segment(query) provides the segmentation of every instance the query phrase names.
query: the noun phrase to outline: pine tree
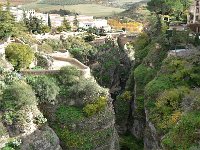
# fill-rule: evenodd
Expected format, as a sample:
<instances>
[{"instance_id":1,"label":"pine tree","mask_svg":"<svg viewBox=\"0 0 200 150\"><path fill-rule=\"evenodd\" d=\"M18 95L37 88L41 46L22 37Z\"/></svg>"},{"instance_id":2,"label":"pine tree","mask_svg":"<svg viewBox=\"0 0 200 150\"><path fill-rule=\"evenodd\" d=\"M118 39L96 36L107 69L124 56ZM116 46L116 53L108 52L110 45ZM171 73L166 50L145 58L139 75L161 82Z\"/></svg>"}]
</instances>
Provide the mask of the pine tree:
<instances>
[{"instance_id":1,"label":"pine tree","mask_svg":"<svg viewBox=\"0 0 200 150\"><path fill-rule=\"evenodd\" d=\"M7 2L7 10L5 11L3 11L1 7L0 12L0 40L10 39L8 38L10 37L14 34L15 26L14 17L11 15L10 10L10 4L9 0Z\"/></svg>"},{"instance_id":2,"label":"pine tree","mask_svg":"<svg viewBox=\"0 0 200 150\"><path fill-rule=\"evenodd\" d=\"M74 26L77 27L79 26L79 22L77 18L77 14L75 14L75 17L73 23Z\"/></svg>"},{"instance_id":3,"label":"pine tree","mask_svg":"<svg viewBox=\"0 0 200 150\"><path fill-rule=\"evenodd\" d=\"M65 19L67 18L64 18L63 23L64 30L68 31L72 30L71 29L70 23Z\"/></svg>"},{"instance_id":4,"label":"pine tree","mask_svg":"<svg viewBox=\"0 0 200 150\"><path fill-rule=\"evenodd\" d=\"M48 16L48 25L51 30L52 25L51 24L51 19L49 13Z\"/></svg>"}]
</instances>

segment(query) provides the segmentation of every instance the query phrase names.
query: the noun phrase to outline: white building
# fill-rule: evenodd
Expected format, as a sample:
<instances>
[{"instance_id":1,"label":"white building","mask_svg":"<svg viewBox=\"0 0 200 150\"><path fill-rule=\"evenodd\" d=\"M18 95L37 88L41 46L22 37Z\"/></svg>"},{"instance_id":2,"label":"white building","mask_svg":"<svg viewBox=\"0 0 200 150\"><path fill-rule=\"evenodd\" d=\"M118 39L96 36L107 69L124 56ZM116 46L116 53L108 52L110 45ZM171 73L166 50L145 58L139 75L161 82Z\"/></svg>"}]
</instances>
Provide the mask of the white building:
<instances>
[{"instance_id":1,"label":"white building","mask_svg":"<svg viewBox=\"0 0 200 150\"><path fill-rule=\"evenodd\" d=\"M78 21L80 22L85 21L90 21L94 20L93 16L79 15L76 16ZM63 17L67 18L65 19L68 20L69 22L73 22L75 20L75 16L69 16L67 15Z\"/></svg>"},{"instance_id":2,"label":"white building","mask_svg":"<svg viewBox=\"0 0 200 150\"><path fill-rule=\"evenodd\" d=\"M52 27L57 27L61 26L64 19L64 17L62 17L58 14L50 14L50 18Z\"/></svg>"},{"instance_id":3,"label":"white building","mask_svg":"<svg viewBox=\"0 0 200 150\"><path fill-rule=\"evenodd\" d=\"M81 15L77 15L77 19L79 23L79 27L82 28L83 28L87 29L91 27L104 28L106 32L111 30L111 28L108 24L107 20L103 19L94 19L94 17L92 16ZM59 16L61 15L55 14L50 14L51 24L54 28L55 27L61 26L64 19L64 18L69 22L72 27L73 25L73 23L75 19L75 16L70 16L66 15L63 17Z\"/></svg>"},{"instance_id":4,"label":"white building","mask_svg":"<svg viewBox=\"0 0 200 150\"><path fill-rule=\"evenodd\" d=\"M42 20L43 22L43 24L48 25L48 14L38 13L33 9L29 10L23 10L19 7L10 7L10 11L11 13L14 17L16 22L22 21L24 16L24 12L26 17L26 18L30 18L30 16L34 17L38 17L37 18ZM3 6L3 10L5 10L8 8L4 7Z\"/></svg>"},{"instance_id":5,"label":"white building","mask_svg":"<svg viewBox=\"0 0 200 150\"><path fill-rule=\"evenodd\" d=\"M79 27L87 29L91 27L93 28L94 27L99 28L97 29L102 28L107 32L111 30L110 24L109 26L107 20L103 19L94 19L90 21L80 21L79 23Z\"/></svg>"},{"instance_id":6,"label":"white building","mask_svg":"<svg viewBox=\"0 0 200 150\"><path fill-rule=\"evenodd\" d=\"M95 19L94 22L94 26L98 28L100 28L108 26L107 20L103 19Z\"/></svg>"}]
</instances>

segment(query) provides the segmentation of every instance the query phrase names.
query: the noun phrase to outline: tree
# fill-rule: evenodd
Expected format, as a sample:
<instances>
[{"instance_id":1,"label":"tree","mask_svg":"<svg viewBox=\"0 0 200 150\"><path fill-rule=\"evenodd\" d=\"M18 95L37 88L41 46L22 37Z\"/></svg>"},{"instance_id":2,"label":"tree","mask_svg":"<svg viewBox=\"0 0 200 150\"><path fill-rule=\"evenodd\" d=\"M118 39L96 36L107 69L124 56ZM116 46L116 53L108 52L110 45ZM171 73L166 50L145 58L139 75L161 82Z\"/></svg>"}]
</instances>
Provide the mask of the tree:
<instances>
[{"instance_id":1,"label":"tree","mask_svg":"<svg viewBox=\"0 0 200 150\"><path fill-rule=\"evenodd\" d=\"M96 37L92 34L88 34L88 35L84 37L85 42L90 42L94 40L95 38Z\"/></svg>"},{"instance_id":2,"label":"tree","mask_svg":"<svg viewBox=\"0 0 200 150\"><path fill-rule=\"evenodd\" d=\"M73 25L78 28L79 24L79 22L77 18L77 14L75 14L74 21L73 20Z\"/></svg>"},{"instance_id":3,"label":"tree","mask_svg":"<svg viewBox=\"0 0 200 150\"><path fill-rule=\"evenodd\" d=\"M195 46L199 46L200 44L200 38L199 40L200 35L198 34L196 34L194 40L194 44Z\"/></svg>"},{"instance_id":4,"label":"tree","mask_svg":"<svg viewBox=\"0 0 200 150\"><path fill-rule=\"evenodd\" d=\"M71 37L67 38L67 39L63 41L63 44L66 50L67 48L71 54L77 59L83 63L87 64L89 61L89 60L93 59L94 56L96 52L97 52L95 48L93 47L88 43L83 40L85 39L75 37Z\"/></svg>"},{"instance_id":5,"label":"tree","mask_svg":"<svg viewBox=\"0 0 200 150\"><path fill-rule=\"evenodd\" d=\"M10 61L12 65L13 65L15 70L20 70L20 69L29 67L29 66L33 60L34 56L34 54L31 48L27 45L25 45L17 43L11 43L13 44L8 45L5 50L5 55L8 60L9 61Z\"/></svg>"},{"instance_id":6,"label":"tree","mask_svg":"<svg viewBox=\"0 0 200 150\"><path fill-rule=\"evenodd\" d=\"M166 12L167 7L165 1L166 0L152 0L146 4L148 4L147 8L148 8L149 11L150 9L150 11L155 13L157 20L156 25L155 29L156 27L156 32L154 33L160 34L162 29L161 16L159 15L167 13Z\"/></svg>"},{"instance_id":7,"label":"tree","mask_svg":"<svg viewBox=\"0 0 200 150\"><path fill-rule=\"evenodd\" d=\"M63 23L62 22L64 29L64 31L70 31L71 30L71 26L70 23L65 19L67 18L64 18Z\"/></svg>"},{"instance_id":8,"label":"tree","mask_svg":"<svg viewBox=\"0 0 200 150\"><path fill-rule=\"evenodd\" d=\"M3 100L2 105L4 110L11 110L16 109L14 110L19 110L27 106L37 105L36 104L36 99L35 94L30 86L23 81L15 81L4 90L3 96Z\"/></svg>"},{"instance_id":9,"label":"tree","mask_svg":"<svg viewBox=\"0 0 200 150\"><path fill-rule=\"evenodd\" d=\"M147 7L150 11L155 13L157 20L156 26L155 28L157 29L156 33L159 34L161 32L162 28L162 24L161 19L162 15L166 15L173 16L177 19L175 20L182 20L184 18L185 14L191 3L191 0L152 0L148 2L148 6Z\"/></svg>"},{"instance_id":10,"label":"tree","mask_svg":"<svg viewBox=\"0 0 200 150\"><path fill-rule=\"evenodd\" d=\"M166 14L170 15L179 16L185 13L185 11L187 11L191 4L192 0L152 0L148 2L148 6L147 8L151 11L157 13L155 14L160 14L164 15Z\"/></svg>"},{"instance_id":11,"label":"tree","mask_svg":"<svg viewBox=\"0 0 200 150\"><path fill-rule=\"evenodd\" d=\"M41 33L46 33L50 32L50 27L46 25L42 25L41 28Z\"/></svg>"},{"instance_id":12,"label":"tree","mask_svg":"<svg viewBox=\"0 0 200 150\"><path fill-rule=\"evenodd\" d=\"M27 79L28 83L31 85L34 90L36 94L36 98L37 97L39 98L39 102L42 103L49 103L54 104L58 101L56 101L56 96L58 95L59 91L59 87L49 78L45 76L40 76L36 77L31 77Z\"/></svg>"},{"instance_id":13,"label":"tree","mask_svg":"<svg viewBox=\"0 0 200 150\"><path fill-rule=\"evenodd\" d=\"M29 18L24 18L24 22L27 28L30 33L37 33L41 34L42 32L42 26L43 28L42 20L37 18L38 17L34 17L30 16Z\"/></svg>"},{"instance_id":14,"label":"tree","mask_svg":"<svg viewBox=\"0 0 200 150\"><path fill-rule=\"evenodd\" d=\"M60 26L56 28L57 32L59 32L59 33L63 31L64 31L64 27L62 26Z\"/></svg>"},{"instance_id":15,"label":"tree","mask_svg":"<svg viewBox=\"0 0 200 150\"><path fill-rule=\"evenodd\" d=\"M7 3L7 7L8 9L4 11L3 11L1 7L0 14L0 40L4 40L8 38L14 34L15 26L14 19L9 10L9 0Z\"/></svg>"},{"instance_id":16,"label":"tree","mask_svg":"<svg viewBox=\"0 0 200 150\"><path fill-rule=\"evenodd\" d=\"M60 73L58 75L58 80L62 85L67 86L71 86L79 82L80 74L81 76L79 69L78 71L75 67L69 66L65 67L63 67L60 69Z\"/></svg>"},{"instance_id":17,"label":"tree","mask_svg":"<svg viewBox=\"0 0 200 150\"><path fill-rule=\"evenodd\" d=\"M49 13L48 16L48 25L51 30L52 25L51 24L51 19Z\"/></svg>"}]
</instances>

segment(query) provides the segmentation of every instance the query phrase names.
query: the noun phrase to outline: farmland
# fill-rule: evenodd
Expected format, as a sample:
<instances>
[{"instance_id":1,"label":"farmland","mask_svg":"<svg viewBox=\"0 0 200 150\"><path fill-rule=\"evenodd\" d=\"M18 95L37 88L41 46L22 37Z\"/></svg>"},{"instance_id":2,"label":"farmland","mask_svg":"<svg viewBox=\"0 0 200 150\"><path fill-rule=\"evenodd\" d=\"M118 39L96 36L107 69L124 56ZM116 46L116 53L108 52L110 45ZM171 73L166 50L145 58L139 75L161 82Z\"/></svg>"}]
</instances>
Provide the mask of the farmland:
<instances>
[{"instance_id":1,"label":"farmland","mask_svg":"<svg viewBox=\"0 0 200 150\"><path fill-rule=\"evenodd\" d=\"M10 0L12 6L13 5L22 5L28 3L35 2L38 0ZM0 0L0 3L4 3L2 4L6 3L6 0Z\"/></svg>"},{"instance_id":2,"label":"farmland","mask_svg":"<svg viewBox=\"0 0 200 150\"><path fill-rule=\"evenodd\" d=\"M41 3L48 4L52 4L67 5L73 5L78 4L89 3L104 4L108 3L108 0L41 0ZM132 3L137 2L142 0L116 0L112 2L117 3L120 5L122 5L126 3Z\"/></svg>"},{"instance_id":3,"label":"farmland","mask_svg":"<svg viewBox=\"0 0 200 150\"><path fill-rule=\"evenodd\" d=\"M87 1L87 5L84 0L11 0L11 5L23 5L23 8L28 9L35 9L36 11L45 12L52 10L58 10L63 9L67 10L81 14L96 16L97 17L108 16L120 13L124 11L126 9L122 8L121 8L109 6L105 3L103 3L101 2L105 0L95 1L89 1L93 4L88 4L88 0ZM131 3L140 1L142 0L116 0L115 2L119 5L117 6L121 6L127 3ZM0 3L5 3L6 0L0 0ZM55 5L58 4L60 5Z\"/></svg>"},{"instance_id":4,"label":"farmland","mask_svg":"<svg viewBox=\"0 0 200 150\"><path fill-rule=\"evenodd\" d=\"M109 16L114 14L119 13L124 11L124 9L111 7L104 6L96 4L87 4L69 5L52 5L48 4L32 3L28 3L30 4L25 4L23 7L27 9L34 9L41 12L45 12L51 10L56 10L63 9L68 10L74 12L76 12L80 14L96 16L96 17L105 16Z\"/></svg>"}]
</instances>

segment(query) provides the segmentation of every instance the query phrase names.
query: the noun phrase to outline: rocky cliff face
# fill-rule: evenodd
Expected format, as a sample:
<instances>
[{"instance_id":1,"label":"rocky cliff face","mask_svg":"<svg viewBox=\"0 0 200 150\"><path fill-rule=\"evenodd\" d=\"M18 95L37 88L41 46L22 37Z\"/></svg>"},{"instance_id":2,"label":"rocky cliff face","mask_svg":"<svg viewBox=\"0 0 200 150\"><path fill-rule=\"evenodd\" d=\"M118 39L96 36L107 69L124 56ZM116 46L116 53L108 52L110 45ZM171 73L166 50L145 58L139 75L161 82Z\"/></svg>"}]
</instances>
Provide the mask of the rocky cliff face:
<instances>
[{"instance_id":1,"label":"rocky cliff face","mask_svg":"<svg viewBox=\"0 0 200 150\"><path fill-rule=\"evenodd\" d=\"M26 81L31 85L28 85L25 81L20 79L12 73L5 73L0 76L3 82L1 82L0 99L1 103L0 105L1 109L0 116L0 146L2 149L13 148L18 148L24 150L32 149L41 150L81 149L110 150L118 150L119 148L118 135L115 126L115 117L113 109L112 100L109 95L108 90L101 87L97 84L93 77L89 78L84 77L83 73L72 67L67 67L61 70L60 74L51 77L37 76L31 76L26 78ZM59 94L57 85L60 89Z\"/></svg>"},{"instance_id":2,"label":"rocky cliff face","mask_svg":"<svg viewBox=\"0 0 200 150\"><path fill-rule=\"evenodd\" d=\"M49 123L50 125L61 140L61 145L63 149L90 149L105 150L103 149L111 150L115 150L119 149L118 136L115 127L115 118L113 109L112 100L108 94L108 90L103 88L99 86L93 78L84 78L84 75L80 75L78 70L74 69L70 67L66 67L63 71L61 68L61 72L55 78L59 79L59 84L61 88L60 93L63 93L57 97L58 101L57 103L53 105L48 103L39 106L48 120L52 120ZM65 80L64 76L69 77Z\"/></svg>"},{"instance_id":3,"label":"rocky cliff face","mask_svg":"<svg viewBox=\"0 0 200 150\"><path fill-rule=\"evenodd\" d=\"M45 150L61 150L59 140L57 136L53 130L46 124L46 120L42 114L39 110L37 106L36 98L31 88L24 82L19 80L12 83L10 79L10 83L3 87L1 86L1 100L0 123L0 149L19 149L26 150L30 149ZM4 74L1 74L1 78L2 76Z\"/></svg>"},{"instance_id":4,"label":"rocky cliff face","mask_svg":"<svg viewBox=\"0 0 200 150\"><path fill-rule=\"evenodd\" d=\"M161 41L157 43L151 43L144 48L140 49L139 54L136 50L136 64L133 69L133 71L129 78L129 82L127 84L127 88L134 96L132 103L132 120L128 122L131 124L129 131L137 138L142 138L144 142L144 150L167 149L193 149L199 148L199 137L198 132L200 123L198 118L199 112L199 105L198 101L199 95L195 91L199 89L199 77L197 77L200 70L199 65L200 56L198 51L191 50L183 55L179 54L175 56L167 55L167 52Z\"/></svg>"}]
</instances>

